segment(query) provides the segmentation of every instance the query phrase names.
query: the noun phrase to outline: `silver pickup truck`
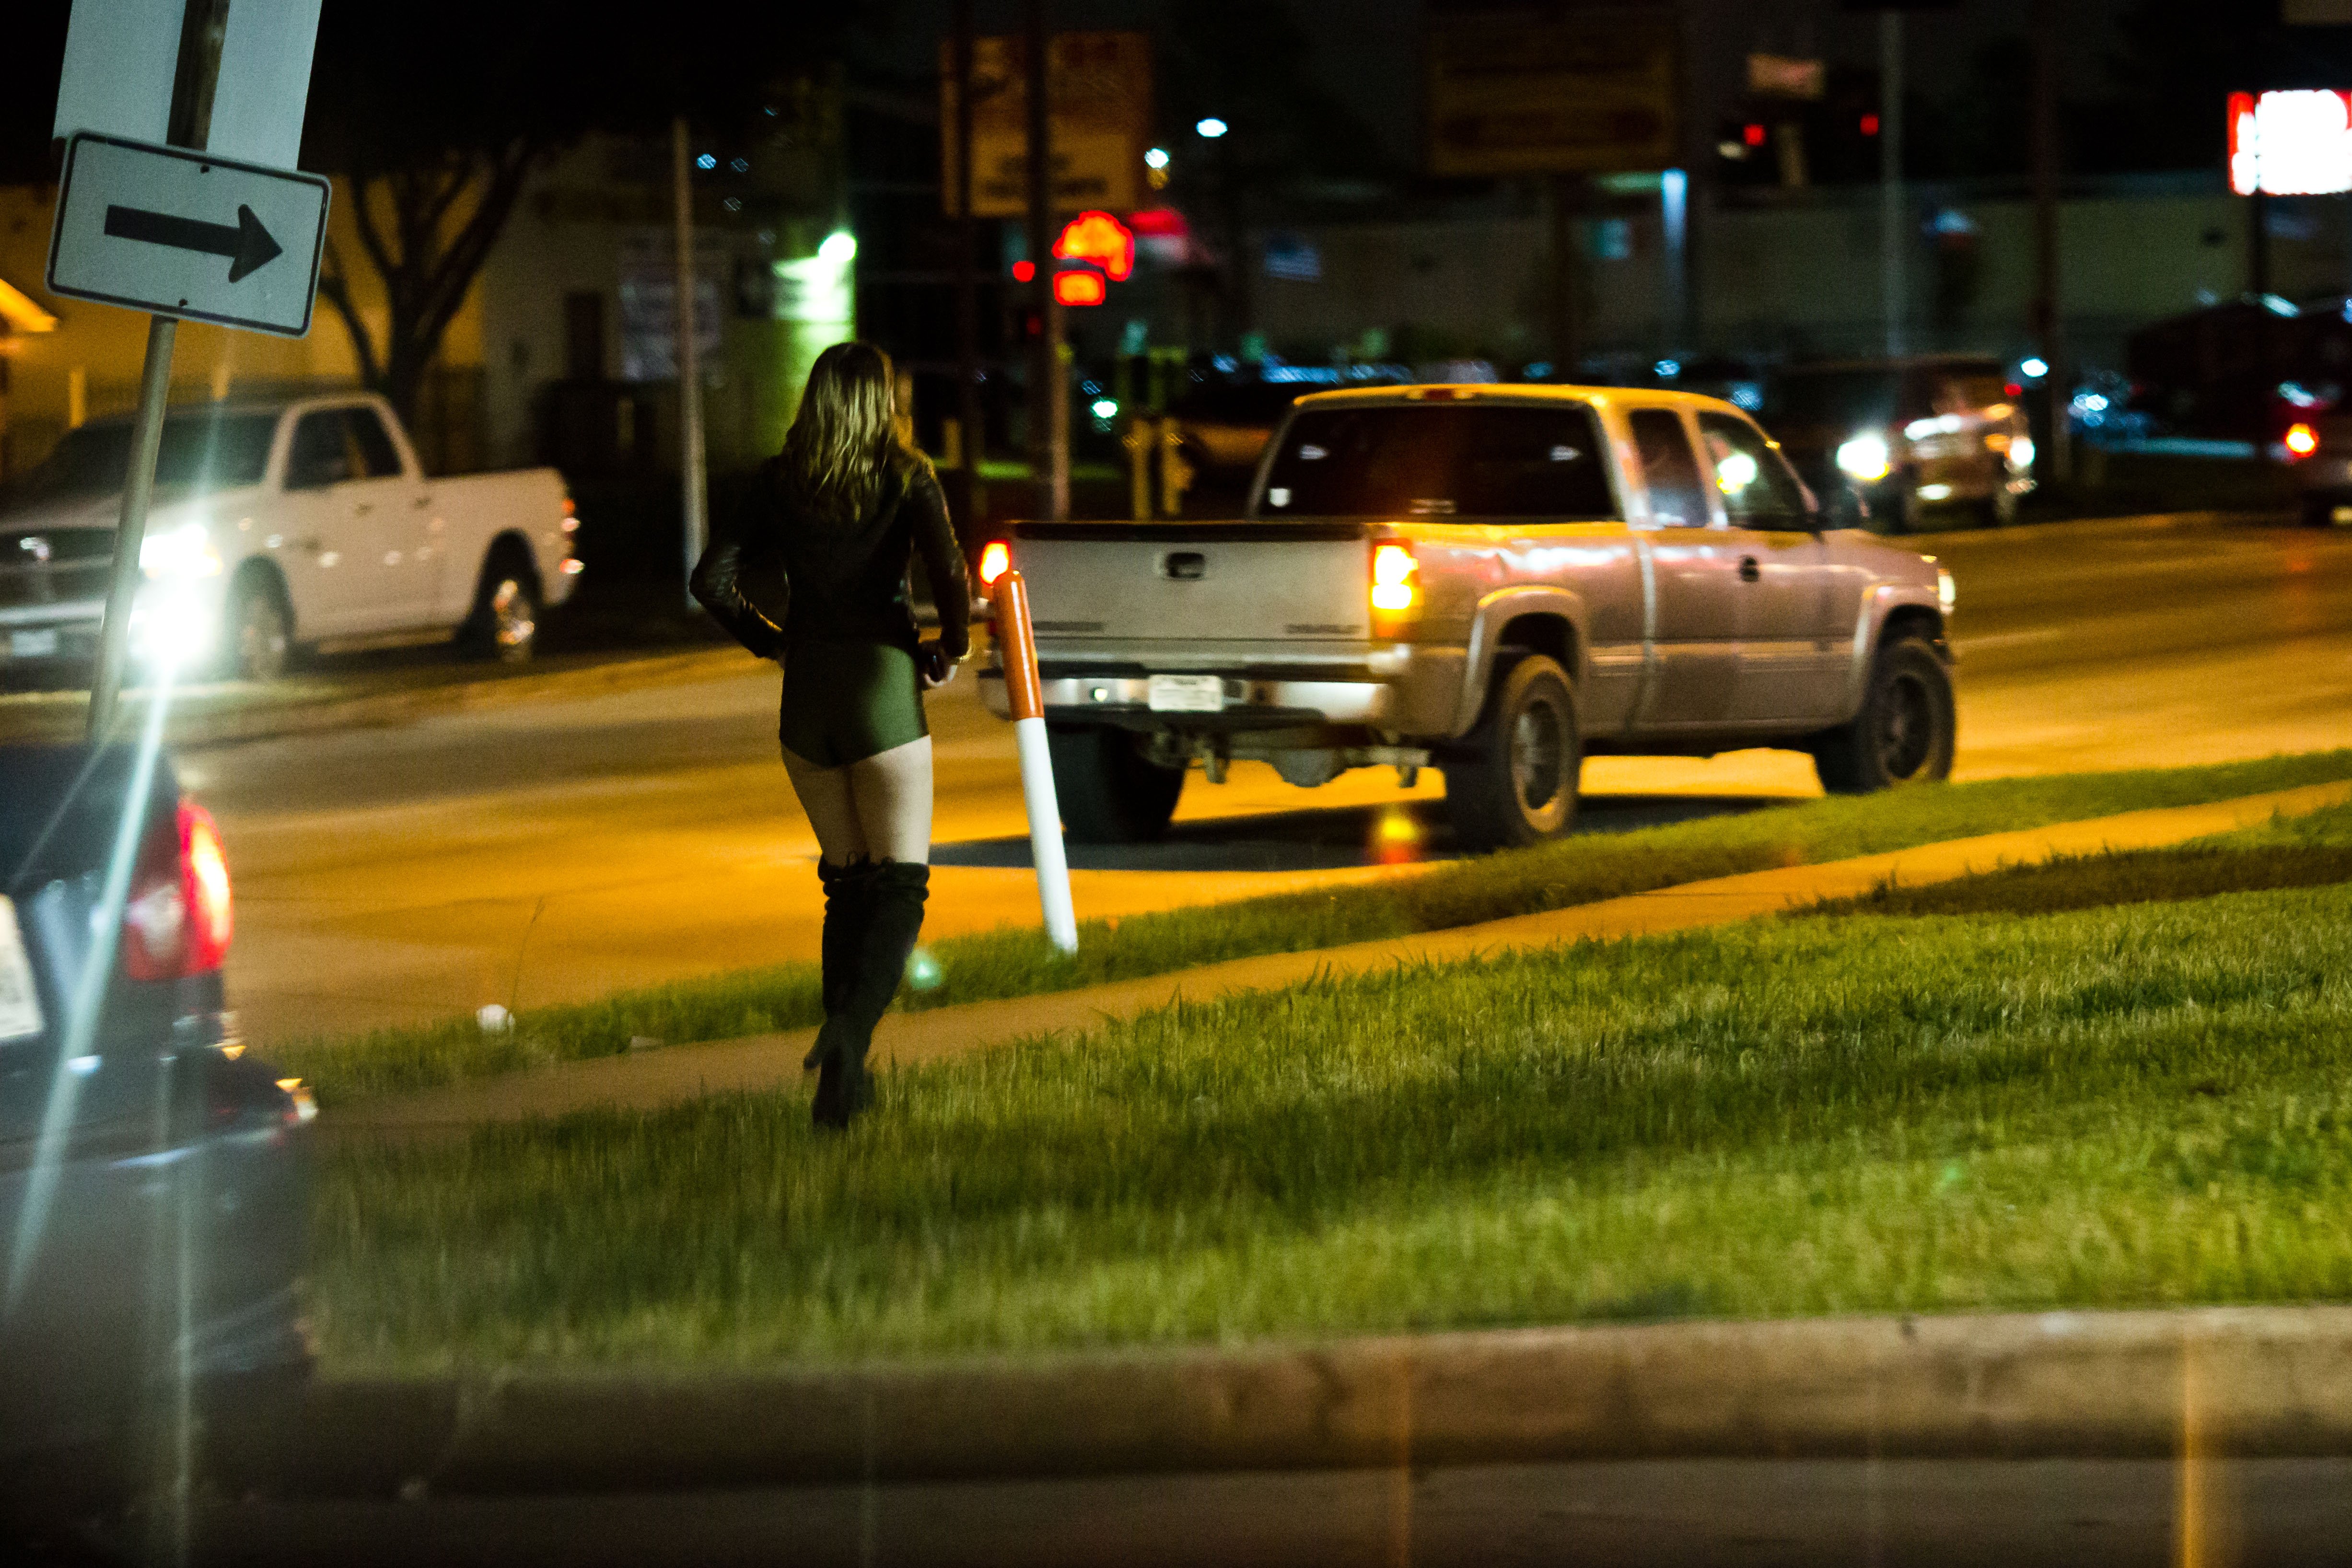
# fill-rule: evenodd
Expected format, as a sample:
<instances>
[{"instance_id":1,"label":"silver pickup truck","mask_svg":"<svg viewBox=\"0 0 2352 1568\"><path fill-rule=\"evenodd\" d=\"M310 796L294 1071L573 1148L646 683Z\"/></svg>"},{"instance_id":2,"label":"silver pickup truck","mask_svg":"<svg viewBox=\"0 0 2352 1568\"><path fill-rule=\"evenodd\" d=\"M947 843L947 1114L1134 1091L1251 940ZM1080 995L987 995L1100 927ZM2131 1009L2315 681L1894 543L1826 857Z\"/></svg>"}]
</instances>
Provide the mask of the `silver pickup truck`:
<instances>
[{"instance_id":1,"label":"silver pickup truck","mask_svg":"<svg viewBox=\"0 0 2352 1568\"><path fill-rule=\"evenodd\" d=\"M1853 530L1833 530L1774 442L1732 404L1688 394L1626 389L1433 385L1331 392L1301 399L1265 450L1243 517L1233 521L1018 523L1009 554L1030 588L1057 789L1066 828L1080 841L1134 841L1163 831L1192 763L1219 783L1232 758L1262 758L1295 785L1316 787L1355 767L1438 768L1457 841L1473 850L1528 843L1564 832L1573 817L1582 756L1601 752L1696 755L1769 746L1809 751L1826 789L1852 793L1948 776L1955 749L1955 709L1947 631L1953 581L1931 559ZM1003 714L1002 674L984 668L982 694Z\"/></svg>"}]
</instances>

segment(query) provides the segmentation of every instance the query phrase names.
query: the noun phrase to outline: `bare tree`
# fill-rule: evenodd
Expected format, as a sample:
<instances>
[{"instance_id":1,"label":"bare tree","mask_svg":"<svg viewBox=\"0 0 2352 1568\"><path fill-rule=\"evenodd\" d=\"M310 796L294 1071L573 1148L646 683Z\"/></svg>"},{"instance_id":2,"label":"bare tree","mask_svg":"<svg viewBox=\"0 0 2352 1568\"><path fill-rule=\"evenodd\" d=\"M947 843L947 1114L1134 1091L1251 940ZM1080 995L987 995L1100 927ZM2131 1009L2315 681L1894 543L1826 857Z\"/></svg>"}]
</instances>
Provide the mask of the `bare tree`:
<instances>
[{"instance_id":1,"label":"bare tree","mask_svg":"<svg viewBox=\"0 0 2352 1568\"><path fill-rule=\"evenodd\" d=\"M365 384L385 395L406 420L414 420L422 386L446 333L511 213L541 148L519 136L498 147L468 152L452 152L434 164L378 174L361 166L346 171L354 200L353 222L366 264L382 282L388 304L383 341L379 344L353 299L350 259L331 241L319 284L350 336Z\"/></svg>"},{"instance_id":2,"label":"bare tree","mask_svg":"<svg viewBox=\"0 0 2352 1568\"><path fill-rule=\"evenodd\" d=\"M413 0L400 6L331 4L322 13L306 132L303 166L345 176L353 207L356 247L330 246L320 287L350 336L363 380L413 420L446 335L536 168L593 131L655 134L681 110L719 128L750 117L783 81L821 68L848 28L848 8L784 0L667 0L658 27L614 25L612 13L551 4L481 4L479 0ZM372 330L359 282L369 273L381 284L386 308L380 329Z\"/></svg>"}]
</instances>

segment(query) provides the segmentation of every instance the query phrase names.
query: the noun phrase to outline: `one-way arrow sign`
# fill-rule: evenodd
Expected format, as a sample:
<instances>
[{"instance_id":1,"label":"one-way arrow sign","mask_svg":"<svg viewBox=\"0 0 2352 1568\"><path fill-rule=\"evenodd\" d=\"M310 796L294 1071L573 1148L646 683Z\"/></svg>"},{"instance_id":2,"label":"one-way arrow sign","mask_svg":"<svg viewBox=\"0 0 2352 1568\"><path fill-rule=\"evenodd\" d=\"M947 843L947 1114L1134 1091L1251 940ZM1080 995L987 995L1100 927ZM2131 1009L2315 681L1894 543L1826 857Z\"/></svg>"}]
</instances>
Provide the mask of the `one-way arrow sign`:
<instances>
[{"instance_id":1,"label":"one-way arrow sign","mask_svg":"<svg viewBox=\"0 0 2352 1568\"><path fill-rule=\"evenodd\" d=\"M200 153L81 131L69 141L49 260L47 284L53 293L299 338L309 330L328 208L329 183L320 176L237 162Z\"/></svg>"},{"instance_id":2,"label":"one-way arrow sign","mask_svg":"<svg viewBox=\"0 0 2352 1568\"><path fill-rule=\"evenodd\" d=\"M282 249L247 205L240 204L236 209L237 222L235 225L216 225L122 205L110 205L105 212L104 233L109 235L232 258L227 280L234 285L282 253Z\"/></svg>"}]
</instances>

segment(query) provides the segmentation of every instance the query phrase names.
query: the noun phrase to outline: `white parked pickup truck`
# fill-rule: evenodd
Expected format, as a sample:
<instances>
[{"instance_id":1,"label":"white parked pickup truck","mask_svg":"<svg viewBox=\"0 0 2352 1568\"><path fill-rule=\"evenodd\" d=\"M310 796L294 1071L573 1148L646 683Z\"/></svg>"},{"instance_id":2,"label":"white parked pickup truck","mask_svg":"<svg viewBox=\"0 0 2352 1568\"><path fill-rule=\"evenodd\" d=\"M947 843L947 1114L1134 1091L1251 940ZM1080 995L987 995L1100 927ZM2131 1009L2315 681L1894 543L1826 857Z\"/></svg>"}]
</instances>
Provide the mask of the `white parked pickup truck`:
<instances>
[{"instance_id":1,"label":"white parked pickup truck","mask_svg":"<svg viewBox=\"0 0 2352 1568\"><path fill-rule=\"evenodd\" d=\"M353 392L278 402L229 402L174 408L165 421L141 561L145 579L133 614L133 652L146 661L168 654L184 671L267 681L281 672L292 649L328 643L357 646L453 633L484 656L516 662L531 654L541 609L567 598L580 566L570 549L576 520L561 476L548 468L435 479L425 476L400 422L382 398ZM0 501L0 667L11 660L89 657L100 625L131 434L129 420L101 420L74 430Z\"/></svg>"},{"instance_id":2,"label":"white parked pickup truck","mask_svg":"<svg viewBox=\"0 0 2352 1568\"><path fill-rule=\"evenodd\" d=\"M1082 841L1145 839L1165 828L1192 765L1220 782L1232 758L1261 758L1303 787L1364 765L1440 768L1458 842L1472 849L1526 843L1565 831L1573 815L1581 757L1594 751L1699 754L1764 746L1805 749L1831 790L1864 790L1948 775L1956 721L1946 627L1954 585L1932 559L1830 524L1769 437L1729 402L1673 392L1601 388L1434 385L1322 393L1300 400L1266 447L1244 517L1229 521L1019 523L1008 548L1031 592L1048 732L1065 826ZM1005 712L1001 672L982 671L982 694Z\"/></svg>"}]
</instances>

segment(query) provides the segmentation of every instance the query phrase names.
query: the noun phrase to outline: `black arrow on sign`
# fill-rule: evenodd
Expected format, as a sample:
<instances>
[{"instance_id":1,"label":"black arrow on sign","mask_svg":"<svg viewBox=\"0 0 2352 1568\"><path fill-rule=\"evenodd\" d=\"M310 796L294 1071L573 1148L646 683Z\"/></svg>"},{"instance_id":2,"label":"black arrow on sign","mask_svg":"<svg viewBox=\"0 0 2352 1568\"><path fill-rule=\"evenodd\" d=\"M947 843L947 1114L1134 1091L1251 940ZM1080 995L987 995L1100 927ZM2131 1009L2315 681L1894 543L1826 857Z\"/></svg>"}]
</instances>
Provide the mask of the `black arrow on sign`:
<instances>
[{"instance_id":1,"label":"black arrow on sign","mask_svg":"<svg viewBox=\"0 0 2352 1568\"><path fill-rule=\"evenodd\" d=\"M227 280L233 285L280 255L282 249L247 206L240 204L236 226L218 225L121 205L107 207L103 231L107 235L232 258Z\"/></svg>"}]
</instances>

